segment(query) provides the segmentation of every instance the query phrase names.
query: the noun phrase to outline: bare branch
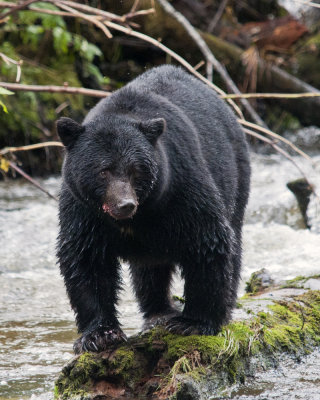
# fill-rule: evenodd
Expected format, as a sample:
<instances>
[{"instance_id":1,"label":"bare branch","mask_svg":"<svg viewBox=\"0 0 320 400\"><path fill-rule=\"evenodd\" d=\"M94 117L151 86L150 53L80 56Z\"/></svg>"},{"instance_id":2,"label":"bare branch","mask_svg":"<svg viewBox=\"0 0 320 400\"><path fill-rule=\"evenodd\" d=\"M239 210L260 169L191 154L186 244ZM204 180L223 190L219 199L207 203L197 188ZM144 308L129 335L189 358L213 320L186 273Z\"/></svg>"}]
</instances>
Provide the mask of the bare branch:
<instances>
[{"instance_id":1,"label":"bare branch","mask_svg":"<svg viewBox=\"0 0 320 400\"><path fill-rule=\"evenodd\" d=\"M247 127L255 129L277 139L278 140L283 142L293 149L296 152L306 159L312 162L313 164L312 158L306 154L306 153L301 150L291 142L285 138L277 134L270 130L244 120L238 118L238 122Z\"/></svg>"},{"instance_id":2,"label":"bare branch","mask_svg":"<svg viewBox=\"0 0 320 400\"><path fill-rule=\"evenodd\" d=\"M182 57L161 43L157 40L145 34L138 32L115 23L108 21L103 22L109 27L127 34L138 38L150 43L159 48L177 61L182 65L190 72L199 79L205 83L210 87L220 94L226 94L224 91L204 77L197 71ZM239 107L235 103L230 100L232 106L235 110L238 115L244 118L242 113Z\"/></svg>"},{"instance_id":3,"label":"bare branch","mask_svg":"<svg viewBox=\"0 0 320 400\"><path fill-rule=\"evenodd\" d=\"M113 37L111 33L107 27L95 17L93 16L89 16L75 9L64 4L60 4L64 2L62 2L53 0L52 2L57 6L71 13L79 17L92 23L101 29L104 33L109 39Z\"/></svg>"},{"instance_id":4,"label":"bare branch","mask_svg":"<svg viewBox=\"0 0 320 400\"><path fill-rule=\"evenodd\" d=\"M270 145L278 152L284 156L290 161L292 162L302 175L308 184L312 187L303 171L290 154L278 146L271 140L262 135L258 134L258 133L251 130L252 129L243 128L243 129L245 133L257 138L262 141L269 144Z\"/></svg>"},{"instance_id":5,"label":"bare branch","mask_svg":"<svg viewBox=\"0 0 320 400\"><path fill-rule=\"evenodd\" d=\"M0 16L0 21L5 19L8 16L14 13L27 7L31 4L40 0L28 0L18 5L14 5L10 10L5 13L1 15Z\"/></svg>"},{"instance_id":6,"label":"bare branch","mask_svg":"<svg viewBox=\"0 0 320 400\"><path fill-rule=\"evenodd\" d=\"M17 69L16 82L19 82L21 77L21 66L23 62L22 60L17 61L13 59L2 53L0 53L0 56L7 65L11 63L17 66Z\"/></svg>"},{"instance_id":7,"label":"bare branch","mask_svg":"<svg viewBox=\"0 0 320 400\"><path fill-rule=\"evenodd\" d=\"M250 98L278 98L291 99L295 99L313 97L320 97L320 92L309 92L305 93L251 93L237 94L233 94L221 95L221 98L226 99Z\"/></svg>"},{"instance_id":8,"label":"bare branch","mask_svg":"<svg viewBox=\"0 0 320 400\"><path fill-rule=\"evenodd\" d=\"M68 1L62 0L59 2L65 5L69 6L75 9L82 10L82 11L94 14L103 16L106 19L112 20L120 22L123 22L123 17L117 15L113 13L112 13L102 10L83 4L72 1Z\"/></svg>"},{"instance_id":9,"label":"bare branch","mask_svg":"<svg viewBox=\"0 0 320 400\"><path fill-rule=\"evenodd\" d=\"M26 179L35 186L42 191L48 195L48 196L56 201L58 201L58 199L40 185L39 183L26 173L13 162L9 160L7 160L11 168L13 169Z\"/></svg>"},{"instance_id":10,"label":"bare branch","mask_svg":"<svg viewBox=\"0 0 320 400\"><path fill-rule=\"evenodd\" d=\"M26 151L33 150L41 148L52 147L50 146L57 147L64 147L62 143L60 142L55 141L51 141L49 142L44 142L30 145L15 147L6 147L0 150L0 155L4 155L10 153L12 153L20 151Z\"/></svg>"},{"instance_id":11,"label":"bare branch","mask_svg":"<svg viewBox=\"0 0 320 400\"><path fill-rule=\"evenodd\" d=\"M127 21L129 19L136 17L136 16L147 15L155 12L154 8L144 10L140 10L135 12L130 12L122 16L117 15L106 11L97 9L92 7L70 1L61 1L61 4L72 6L74 9L78 9L92 14L97 15L97 19L107 19L115 21L122 23ZM34 11L43 13L47 14L63 16L70 17L75 17L75 15L69 12L63 11L45 9L36 7L29 4L27 11ZM0 1L0 8L16 8L16 3L10 2L4 2ZM49 3L55 3L51 0L44 0Z\"/></svg>"},{"instance_id":12,"label":"bare branch","mask_svg":"<svg viewBox=\"0 0 320 400\"><path fill-rule=\"evenodd\" d=\"M111 93L106 91L90 89L74 87L70 87L66 84L65 86L43 85L29 85L14 83L0 82L0 87L3 87L9 90L18 91L46 92L60 93L73 94L78 94L101 98L109 96Z\"/></svg>"},{"instance_id":13,"label":"bare branch","mask_svg":"<svg viewBox=\"0 0 320 400\"><path fill-rule=\"evenodd\" d=\"M211 34L214 30L222 15L227 5L228 1L229 0L223 0L220 4L218 9L214 17L210 23L209 24L207 30Z\"/></svg>"},{"instance_id":14,"label":"bare branch","mask_svg":"<svg viewBox=\"0 0 320 400\"><path fill-rule=\"evenodd\" d=\"M232 80L224 66L218 61L210 50L206 43L198 32L183 15L176 10L169 4L167 0L158 0L159 4L164 8L166 12L172 16L181 23L188 33L193 39L203 54L207 61L207 63L211 64L218 72L230 90L235 93L241 94L238 88ZM266 125L249 103L246 99L241 99L241 103L255 122L260 125L266 127Z\"/></svg>"}]
</instances>

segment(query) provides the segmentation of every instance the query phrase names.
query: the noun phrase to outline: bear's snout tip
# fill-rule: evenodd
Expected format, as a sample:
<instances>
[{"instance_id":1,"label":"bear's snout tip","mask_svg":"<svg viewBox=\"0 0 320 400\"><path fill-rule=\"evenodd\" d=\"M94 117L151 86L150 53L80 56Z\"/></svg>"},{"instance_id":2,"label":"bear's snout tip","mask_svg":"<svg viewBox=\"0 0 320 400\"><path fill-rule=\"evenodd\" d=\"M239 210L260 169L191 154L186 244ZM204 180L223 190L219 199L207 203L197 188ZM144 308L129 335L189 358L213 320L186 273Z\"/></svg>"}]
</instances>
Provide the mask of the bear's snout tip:
<instances>
[{"instance_id":1,"label":"bear's snout tip","mask_svg":"<svg viewBox=\"0 0 320 400\"><path fill-rule=\"evenodd\" d=\"M125 215L130 215L134 213L136 211L137 205L135 201L128 199L130 200L125 199L127 200L123 200L118 206L118 210Z\"/></svg>"},{"instance_id":2,"label":"bear's snout tip","mask_svg":"<svg viewBox=\"0 0 320 400\"><path fill-rule=\"evenodd\" d=\"M132 199L124 199L116 205L112 207L111 207L105 203L102 207L103 211L106 212L112 217L119 220L130 218L136 213L137 207L138 206L137 202Z\"/></svg>"}]
</instances>

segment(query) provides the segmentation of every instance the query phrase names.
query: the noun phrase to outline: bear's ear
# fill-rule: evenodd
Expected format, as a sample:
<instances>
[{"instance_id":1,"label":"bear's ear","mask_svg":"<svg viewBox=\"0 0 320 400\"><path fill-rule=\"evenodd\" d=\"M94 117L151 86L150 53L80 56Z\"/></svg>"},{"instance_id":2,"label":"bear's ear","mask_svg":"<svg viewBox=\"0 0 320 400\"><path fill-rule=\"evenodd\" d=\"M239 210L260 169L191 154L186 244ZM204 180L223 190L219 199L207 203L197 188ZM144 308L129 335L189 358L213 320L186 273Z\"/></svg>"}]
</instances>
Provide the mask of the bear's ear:
<instances>
[{"instance_id":1,"label":"bear's ear","mask_svg":"<svg viewBox=\"0 0 320 400\"><path fill-rule=\"evenodd\" d=\"M72 146L77 139L80 134L80 133L84 131L84 127L83 127L75 121L71 119L66 117L62 117L57 121L56 126L58 134L61 140L65 147L69 147Z\"/></svg>"},{"instance_id":2,"label":"bear's ear","mask_svg":"<svg viewBox=\"0 0 320 400\"><path fill-rule=\"evenodd\" d=\"M161 118L154 118L156 119L152 119L145 121L143 121L139 123L139 128L144 134L149 141L154 145L161 134L165 131L166 127L166 123L165 119Z\"/></svg>"}]
</instances>

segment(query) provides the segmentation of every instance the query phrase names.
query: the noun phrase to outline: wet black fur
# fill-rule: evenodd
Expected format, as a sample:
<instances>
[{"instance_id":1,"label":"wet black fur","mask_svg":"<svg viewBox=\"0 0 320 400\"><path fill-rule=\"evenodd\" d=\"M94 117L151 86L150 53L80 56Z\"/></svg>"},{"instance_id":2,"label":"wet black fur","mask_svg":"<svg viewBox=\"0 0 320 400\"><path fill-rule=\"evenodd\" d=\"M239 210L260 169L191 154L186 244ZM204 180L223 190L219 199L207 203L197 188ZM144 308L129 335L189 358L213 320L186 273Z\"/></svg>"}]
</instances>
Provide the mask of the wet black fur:
<instances>
[{"instance_id":1,"label":"wet black fur","mask_svg":"<svg viewBox=\"0 0 320 400\"><path fill-rule=\"evenodd\" d=\"M173 313L169 295L170 278L176 266L180 267L185 281L185 306L181 315L177 314L167 321L167 329L177 333L214 334L228 321L236 301L241 262L241 234L243 217L249 191L250 171L248 150L244 135L235 117L228 107L213 91L181 69L170 66L162 66L148 71L98 104L91 110L81 126L71 121L62 121L58 130L67 147L60 203L60 231L58 247L58 256L71 304L75 312L78 328L82 335L75 345L76 352L87 350L103 350L112 341L123 337L117 320L116 303L121 281L119 274L119 258L129 262L135 291L141 310L146 318ZM104 168L110 168L118 177L128 176L137 194L139 206L132 219L117 221L101 210L102 200L108 184L98 173ZM165 128L148 126L148 120L158 118L165 119Z\"/></svg>"}]
</instances>

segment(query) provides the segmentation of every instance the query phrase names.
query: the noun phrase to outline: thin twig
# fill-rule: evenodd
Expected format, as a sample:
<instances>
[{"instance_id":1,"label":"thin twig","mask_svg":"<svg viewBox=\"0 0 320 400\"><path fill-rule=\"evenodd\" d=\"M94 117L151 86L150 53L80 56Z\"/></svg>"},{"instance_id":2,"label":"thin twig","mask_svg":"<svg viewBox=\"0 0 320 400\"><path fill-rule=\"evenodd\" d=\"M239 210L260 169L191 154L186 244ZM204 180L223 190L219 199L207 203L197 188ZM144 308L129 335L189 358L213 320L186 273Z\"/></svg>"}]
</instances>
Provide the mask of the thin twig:
<instances>
[{"instance_id":1,"label":"thin twig","mask_svg":"<svg viewBox=\"0 0 320 400\"><path fill-rule=\"evenodd\" d=\"M126 14L124 14L121 18L125 23L127 20L137 16L143 16L155 13L155 9L153 8L148 8L150 9L141 10L133 12L130 12Z\"/></svg>"},{"instance_id":2,"label":"thin twig","mask_svg":"<svg viewBox=\"0 0 320 400\"><path fill-rule=\"evenodd\" d=\"M105 11L81 4L70 2L62 1L60 2L66 5L71 5L75 8L97 15L97 19L107 19L115 21L120 22L120 23L125 22L129 19L139 16L151 14L155 12L154 8L144 10L140 10L135 12L130 12L121 16ZM69 12L63 11L46 9L42 8L38 8L31 5L26 11L33 11L48 14L62 16L71 17L75 17L75 15ZM15 8L16 4L11 2L0 2L0 8ZM47 0L48 3L54 3L50 0Z\"/></svg>"},{"instance_id":3,"label":"thin twig","mask_svg":"<svg viewBox=\"0 0 320 400\"><path fill-rule=\"evenodd\" d=\"M207 30L211 34L214 30L217 24L221 18L224 11L227 5L228 1L229 0L223 0L220 4L218 9L214 17L210 23L209 24Z\"/></svg>"},{"instance_id":4,"label":"thin twig","mask_svg":"<svg viewBox=\"0 0 320 400\"><path fill-rule=\"evenodd\" d=\"M21 68L22 60L17 61L0 52L0 56L7 65L11 64L9 63L16 65L17 67L16 83L17 82L19 82L21 77Z\"/></svg>"},{"instance_id":5,"label":"thin twig","mask_svg":"<svg viewBox=\"0 0 320 400\"><path fill-rule=\"evenodd\" d=\"M123 22L123 21L122 17L113 13L102 10L83 4L71 1L67 1L61 0L60 4L61 3L62 3L67 6L69 6L76 9L81 10L85 12L101 15L106 19L115 20L113 21Z\"/></svg>"},{"instance_id":6,"label":"thin twig","mask_svg":"<svg viewBox=\"0 0 320 400\"><path fill-rule=\"evenodd\" d=\"M295 99L313 97L320 97L320 92L308 92L306 93L253 93L235 94L231 94L221 95L220 97L224 99L229 99L248 98L278 98L291 99Z\"/></svg>"},{"instance_id":7,"label":"thin twig","mask_svg":"<svg viewBox=\"0 0 320 400\"><path fill-rule=\"evenodd\" d=\"M9 160L7 160L11 168L15 170L17 172L27 180L39 189L48 195L48 196L56 201L58 201L58 199L53 195L45 189L36 181L30 176L26 173L13 162Z\"/></svg>"},{"instance_id":8,"label":"thin twig","mask_svg":"<svg viewBox=\"0 0 320 400\"><path fill-rule=\"evenodd\" d=\"M210 87L220 94L226 94L224 91L204 77L197 71L182 57L167 47L157 40L145 34L127 28L121 25L114 23L110 21L103 22L110 28L120 31L128 35L136 37L150 43L159 48L163 51L168 54L177 61L183 66L191 73ZM230 103L238 115L244 118L242 113L239 107L231 100L228 100L232 102Z\"/></svg>"},{"instance_id":9,"label":"thin twig","mask_svg":"<svg viewBox=\"0 0 320 400\"><path fill-rule=\"evenodd\" d=\"M102 98L109 96L111 93L106 91L74 87L68 87L68 85L63 86L45 85L29 85L14 83L0 82L0 87L3 87L9 90L18 91L46 92L61 93L74 94L78 94Z\"/></svg>"},{"instance_id":10,"label":"thin twig","mask_svg":"<svg viewBox=\"0 0 320 400\"><path fill-rule=\"evenodd\" d=\"M57 10L53 10L47 9L38 8L31 6L25 11L37 12L51 15L55 15L65 17L74 17L74 15L69 12ZM1 4L0 6L1 8Z\"/></svg>"},{"instance_id":11,"label":"thin twig","mask_svg":"<svg viewBox=\"0 0 320 400\"><path fill-rule=\"evenodd\" d=\"M194 69L197 70L201 68L205 63L204 59L203 61L202 59L198 64L194 66Z\"/></svg>"},{"instance_id":12,"label":"thin twig","mask_svg":"<svg viewBox=\"0 0 320 400\"><path fill-rule=\"evenodd\" d=\"M10 9L10 10L3 14L0 14L0 21L4 19L8 16L18 11L27 7L31 4L40 0L28 0L18 5L16 5Z\"/></svg>"},{"instance_id":13,"label":"thin twig","mask_svg":"<svg viewBox=\"0 0 320 400\"><path fill-rule=\"evenodd\" d=\"M209 64L213 65L224 81L230 90L235 93L241 94L238 88L233 81L225 68L215 57L209 48L206 43L198 32L182 14L173 8L171 4L166 0L158 0L158 2L165 10L169 14L174 17L177 21L181 23L188 33L193 39L198 46L201 51ZM266 127L266 125L264 122L252 107L247 100L241 98L241 102L243 106L247 111L253 120L259 125Z\"/></svg>"},{"instance_id":14,"label":"thin twig","mask_svg":"<svg viewBox=\"0 0 320 400\"><path fill-rule=\"evenodd\" d=\"M305 174L298 164L295 161L290 155L290 154L278 146L271 140L262 135L258 134L258 133L251 130L252 129L243 128L243 129L245 133L257 138L262 141L272 146L277 152L281 154L294 164L294 165L299 171L308 184L311 186Z\"/></svg>"},{"instance_id":15,"label":"thin twig","mask_svg":"<svg viewBox=\"0 0 320 400\"><path fill-rule=\"evenodd\" d=\"M238 119L238 122L247 127L259 130L259 131L264 133L272 137L276 138L276 139L285 143L289 146L296 152L306 159L312 162L313 164L313 161L311 157L301 150L291 142L287 139L279 135L268 129L264 128L252 123L242 119Z\"/></svg>"},{"instance_id":16,"label":"thin twig","mask_svg":"<svg viewBox=\"0 0 320 400\"><path fill-rule=\"evenodd\" d=\"M57 1L58 4L53 0L47 0L47 2L53 3L57 5L63 5L69 6L104 17L103 23L108 26L108 27L138 38L152 44L171 56L175 59L188 70L194 75L220 94L226 94L225 92L204 77L191 66L187 61L167 47L155 39L154 39L149 36L112 22L106 20L109 19L116 20L123 23L123 18L115 14L111 13L101 10L82 4L77 3L72 1L58 0ZM227 100L241 118L245 118L244 117L239 107L230 99ZM0 2L0 7L5 3ZM70 13L70 16L75 16ZM7 3L11 5L14 3ZM97 17L95 21L99 20ZM136 14L140 12L138 11Z\"/></svg>"},{"instance_id":17,"label":"thin twig","mask_svg":"<svg viewBox=\"0 0 320 400\"><path fill-rule=\"evenodd\" d=\"M64 2L52 0L52 3L68 12L77 16L92 23L101 29L107 37L109 39L113 37L111 33L107 27L99 20L96 17L85 14L73 8L68 6L69 5L61 4Z\"/></svg>"},{"instance_id":18,"label":"thin twig","mask_svg":"<svg viewBox=\"0 0 320 400\"><path fill-rule=\"evenodd\" d=\"M131 8L130 13L132 13L136 11L139 4L139 1L141 0L134 0L134 2Z\"/></svg>"},{"instance_id":19,"label":"thin twig","mask_svg":"<svg viewBox=\"0 0 320 400\"><path fill-rule=\"evenodd\" d=\"M62 143L60 142L55 141L52 141L48 142L44 142L30 145L15 147L6 147L0 150L0 155L4 155L10 153L21 151L26 151L33 150L41 148L46 148L51 146L58 147L64 147Z\"/></svg>"}]
</instances>

